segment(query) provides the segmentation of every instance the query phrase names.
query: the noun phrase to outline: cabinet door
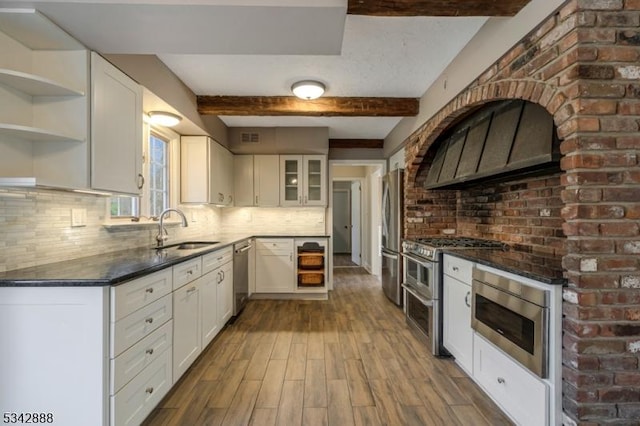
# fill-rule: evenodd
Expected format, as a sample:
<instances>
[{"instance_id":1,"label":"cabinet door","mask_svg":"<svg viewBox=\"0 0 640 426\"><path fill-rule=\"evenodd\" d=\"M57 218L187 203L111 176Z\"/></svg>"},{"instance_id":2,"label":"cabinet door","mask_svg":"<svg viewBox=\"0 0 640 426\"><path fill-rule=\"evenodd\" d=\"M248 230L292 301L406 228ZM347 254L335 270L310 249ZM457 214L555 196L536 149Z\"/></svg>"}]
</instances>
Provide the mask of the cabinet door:
<instances>
[{"instance_id":1,"label":"cabinet door","mask_svg":"<svg viewBox=\"0 0 640 426\"><path fill-rule=\"evenodd\" d=\"M444 275L443 288L444 286L443 333L443 342L446 349L455 357L456 361L467 373L471 374L473 365L473 331L471 327L471 286L468 285L446 275Z\"/></svg>"},{"instance_id":2,"label":"cabinet door","mask_svg":"<svg viewBox=\"0 0 640 426\"><path fill-rule=\"evenodd\" d=\"M201 295L200 313L202 332L202 348L206 347L218 333L220 329L220 325L218 321L218 300L217 291L219 276L219 269L215 269L201 278L201 283L200 287Z\"/></svg>"},{"instance_id":3,"label":"cabinet door","mask_svg":"<svg viewBox=\"0 0 640 426\"><path fill-rule=\"evenodd\" d=\"M280 200L280 189L279 178L280 160L278 155L256 155L254 158L254 193L256 205L261 206L279 206Z\"/></svg>"},{"instance_id":4,"label":"cabinet door","mask_svg":"<svg viewBox=\"0 0 640 426\"><path fill-rule=\"evenodd\" d=\"M233 154L215 141L210 140L210 156L210 199L213 204L222 205L231 205L233 202Z\"/></svg>"},{"instance_id":5,"label":"cabinet door","mask_svg":"<svg viewBox=\"0 0 640 426\"><path fill-rule=\"evenodd\" d=\"M200 285L201 278L173 292L174 318L173 369L173 379L175 383L195 360L202 350L201 341L200 298L201 296Z\"/></svg>"},{"instance_id":6,"label":"cabinet door","mask_svg":"<svg viewBox=\"0 0 640 426\"><path fill-rule=\"evenodd\" d=\"M257 204L256 201L257 198L254 194L254 165L256 156L250 155L234 155L234 206L253 206Z\"/></svg>"},{"instance_id":7,"label":"cabinet door","mask_svg":"<svg viewBox=\"0 0 640 426\"><path fill-rule=\"evenodd\" d=\"M303 171L302 156L290 156L280 156L280 206L297 206L303 204Z\"/></svg>"},{"instance_id":8,"label":"cabinet door","mask_svg":"<svg viewBox=\"0 0 640 426\"><path fill-rule=\"evenodd\" d=\"M327 206L326 195L326 157L322 155L303 156L304 169L304 196L303 201L304 205L308 205Z\"/></svg>"},{"instance_id":9,"label":"cabinet door","mask_svg":"<svg viewBox=\"0 0 640 426\"><path fill-rule=\"evenodd\" d=\"M258 239L256 243L257 248L256 253L256 292L261 293L289 293L294 291L293 248L293 239Z\"/></svg>"},{"instance_id":10,"label":"cabinet door","mask_svg":"<svg viewBox=\"0 0 640 426\"><path fill-rule=\"evenodd\" d=\"M230 262L219 268L220 277L218 281L217 291L218 315L218 324L221 329L233 315L233 263Z\"/></svg>"},{"instance_id":11,"label":"cabinet door","mask_svg":"<svg viewBox=\"0 0 640 426\"><path fill-rule=\"evenodd\" d=\"M207 136L186 136L181 138L181 203L207 203L210 201L209 194L209 141Z\"/></svg>"},{"instance_id":12,"label":"cabinet door","mask_svg":"<svg viewBox=\"0 0 640 426\"><path fill-rule=\"evenodd\" d=\"M142 188L142 96L141 86L97 54L92 52L91 58L92 93L91 108L92 125L91 130L91 185L95 189L139 195Z\"/></svg>"}]
</instances>

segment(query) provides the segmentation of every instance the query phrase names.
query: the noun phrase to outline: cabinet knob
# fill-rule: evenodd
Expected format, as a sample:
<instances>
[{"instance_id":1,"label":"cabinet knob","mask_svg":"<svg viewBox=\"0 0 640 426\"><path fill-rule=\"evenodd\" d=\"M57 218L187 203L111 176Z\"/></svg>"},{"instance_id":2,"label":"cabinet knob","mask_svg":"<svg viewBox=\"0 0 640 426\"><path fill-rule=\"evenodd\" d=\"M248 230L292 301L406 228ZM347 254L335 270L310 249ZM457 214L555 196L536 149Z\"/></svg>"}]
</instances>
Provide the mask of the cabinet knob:
<instances>
[{"instance_id":1,"label":"cabinet knob","mask_svg":"<svg viewBox=\"0 0 640 426\"><path fill-rule=\"evenodd\" d=\"M145 392L149 394L152 394L154 390L154 388L153 387L150 387L146 388Z\"/></svg>"},{"instance_id":2,"label":"cabinet knob","mask_svg":"<svg viewBox=\"0 0 640 426\"><path fill-rule=\"evenodd\" d=\"M146 352L145 350L146 354L151 355L153 354L154 350L153 348L149 348L151 349L147 349Z\"/></svg>"},{"instance_id":3,"label":"cabinet knob","mask_svg":"<svg viewBox=\"0 0 640 426\"><path fill-rule=\"evenodd\" d=\"M452 267L453 271L458 272L459 270L460 269L456 266L454 266Z\"/></svg>"},{"instance_id":4,"label":"cabinet knob","mask_svg":"<svg viewBox=\"0 0 640 426\"><path fill-rule=\"evenodd\" d=\"M217 195L219 196L218 201L220 202L224 202L224 194L220 193Z\"/></svg>"},{"instance_id":5,"label":"cabinet knob","mask_svg":"<svg viewBox=\"0 0 640 426\"><path fill-rule=\"evenodd\" d=\"M145 322L150 324L153 323L153 319L151 316L149 319L148 317L145 321Z\"/></svg>"},{"instance_id":6,"label":"cabinet knob","mask_svg":"<svg viewBox=\"0 0 640 426\"><path fill-rule=\"evenodd\" d=\"M192 275L193 273L193 271L191 270L187 270L187 275Z\"/></svg>"},{"instance_id":7,"label":"cabinet knob","mask_svg":"<svg viewBox=\"0 0 640 426\"><path fill-rule=\"evenodd\" d=\"M150 288L148 288L145 290L146 292L151 294L152 292L153 294L154 290L151 286Z\"/></svg>"},{"instance_id":8,"label":"cabinet knob","mask_svg":"<svg viewBox=\"0 0 640 426\"><path fill-rule=\"evenodd\" d=\"M505 384L506 382L504 378L500 377L498 377L497 380L498 383L501 384Z\"/></svg>"}]
</instances>

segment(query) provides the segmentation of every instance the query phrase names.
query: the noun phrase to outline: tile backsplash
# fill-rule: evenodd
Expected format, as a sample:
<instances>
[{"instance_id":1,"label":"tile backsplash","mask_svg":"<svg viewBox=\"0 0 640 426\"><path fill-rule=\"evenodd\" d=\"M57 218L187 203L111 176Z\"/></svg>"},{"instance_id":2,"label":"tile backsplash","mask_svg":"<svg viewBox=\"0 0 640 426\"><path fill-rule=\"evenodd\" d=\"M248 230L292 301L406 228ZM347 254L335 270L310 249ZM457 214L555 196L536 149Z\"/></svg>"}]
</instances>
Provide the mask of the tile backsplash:
<instances>
[{"instance_id":1,"label":"tile backsplash","mask_svg":"<svg viewBox=\"0 0 640 426\"><path fill-rule=\"evenodd\" d=\"M37 189L0 189L0 272L144 246L154 246L158 226L127 223L123 226L105 227L108 197L60 191ZM300 208L220 208L212 206L192 205L179 205L189 220L189 226L184 228L172 223L167 226L170 240L174 241L200 237L205 235L243 233L259 235L288 234L325 234L325 207ZM72 209L86 209L86 226L72 227Z\"/></svg>"},{"instance_id":2,"label":"tile backsplash","mask_svg":"<svg viewBox=\"0 0 640 426\"><path fill-rule=\"evenodd\" d=\"M0 197L0 272L28 267L148 245L154 245L158 226L134 224L116 227L104 227L107 211L107 197L59 191L39 190L9 190L1 189ZM221 227L221 209L209 206L196 206L182 205L178 207L184 212L189 220L189 226L185 228L171 224L166 227L171 239L182 239L218 232ZM86 226L71 227L71 209L86 209Z\"/></svg>"}]
</instances>

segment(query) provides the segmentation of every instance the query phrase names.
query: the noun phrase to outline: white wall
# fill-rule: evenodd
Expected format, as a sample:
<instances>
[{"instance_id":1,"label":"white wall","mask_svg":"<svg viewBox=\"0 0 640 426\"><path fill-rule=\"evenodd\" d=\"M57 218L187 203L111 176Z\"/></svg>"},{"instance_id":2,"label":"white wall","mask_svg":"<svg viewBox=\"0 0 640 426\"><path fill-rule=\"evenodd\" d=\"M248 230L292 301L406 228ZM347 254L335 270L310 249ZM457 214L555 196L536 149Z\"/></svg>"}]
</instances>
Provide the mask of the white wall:
<instances>
[{"instance_id":1,"label":"white wall","mask_svg":"<svg viewBox=\"0 0 640 426\"><path fill-rule=\"evenodd\" d=\"M543 20L563 4L567 0L532 0L517 15L511 18L491 18L485 24L438 78L429 88L421 98L419 107L420 111L418 116L403 118L386 138L384 146L384 156L389 157L405 140L409 136L466 87L483 72L531 31Z\"/></svg>"}]
</instances>

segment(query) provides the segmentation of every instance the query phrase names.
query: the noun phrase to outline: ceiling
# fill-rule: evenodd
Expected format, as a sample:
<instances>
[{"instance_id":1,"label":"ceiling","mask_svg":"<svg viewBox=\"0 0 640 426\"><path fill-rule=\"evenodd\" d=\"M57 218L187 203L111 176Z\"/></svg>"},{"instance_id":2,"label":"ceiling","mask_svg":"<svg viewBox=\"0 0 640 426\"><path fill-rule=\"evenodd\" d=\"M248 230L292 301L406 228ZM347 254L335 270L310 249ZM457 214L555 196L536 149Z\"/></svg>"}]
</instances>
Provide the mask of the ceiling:
<instances>
[{"instance_id":1,"label":"ceiling","mask_svg":"<svg viewBox=\"0 0 640 426\"><path fill-rule=\"evenodd\" d=\"M395 17L347 15L347 0L131 0L126 2L110 0L26 1L0 1L0 6L35 7L88 47L104 54L155 54L197 95L272 96L291 96L290 86L300 79L316 79L326 84L328 97L421 97L430 85L486 21L484 17ZM286 116L220 116L226 125L232 127L311 126L329 127L329 138L384 139L402 117L308 117Z\"/></svg>"}]
</instances>

